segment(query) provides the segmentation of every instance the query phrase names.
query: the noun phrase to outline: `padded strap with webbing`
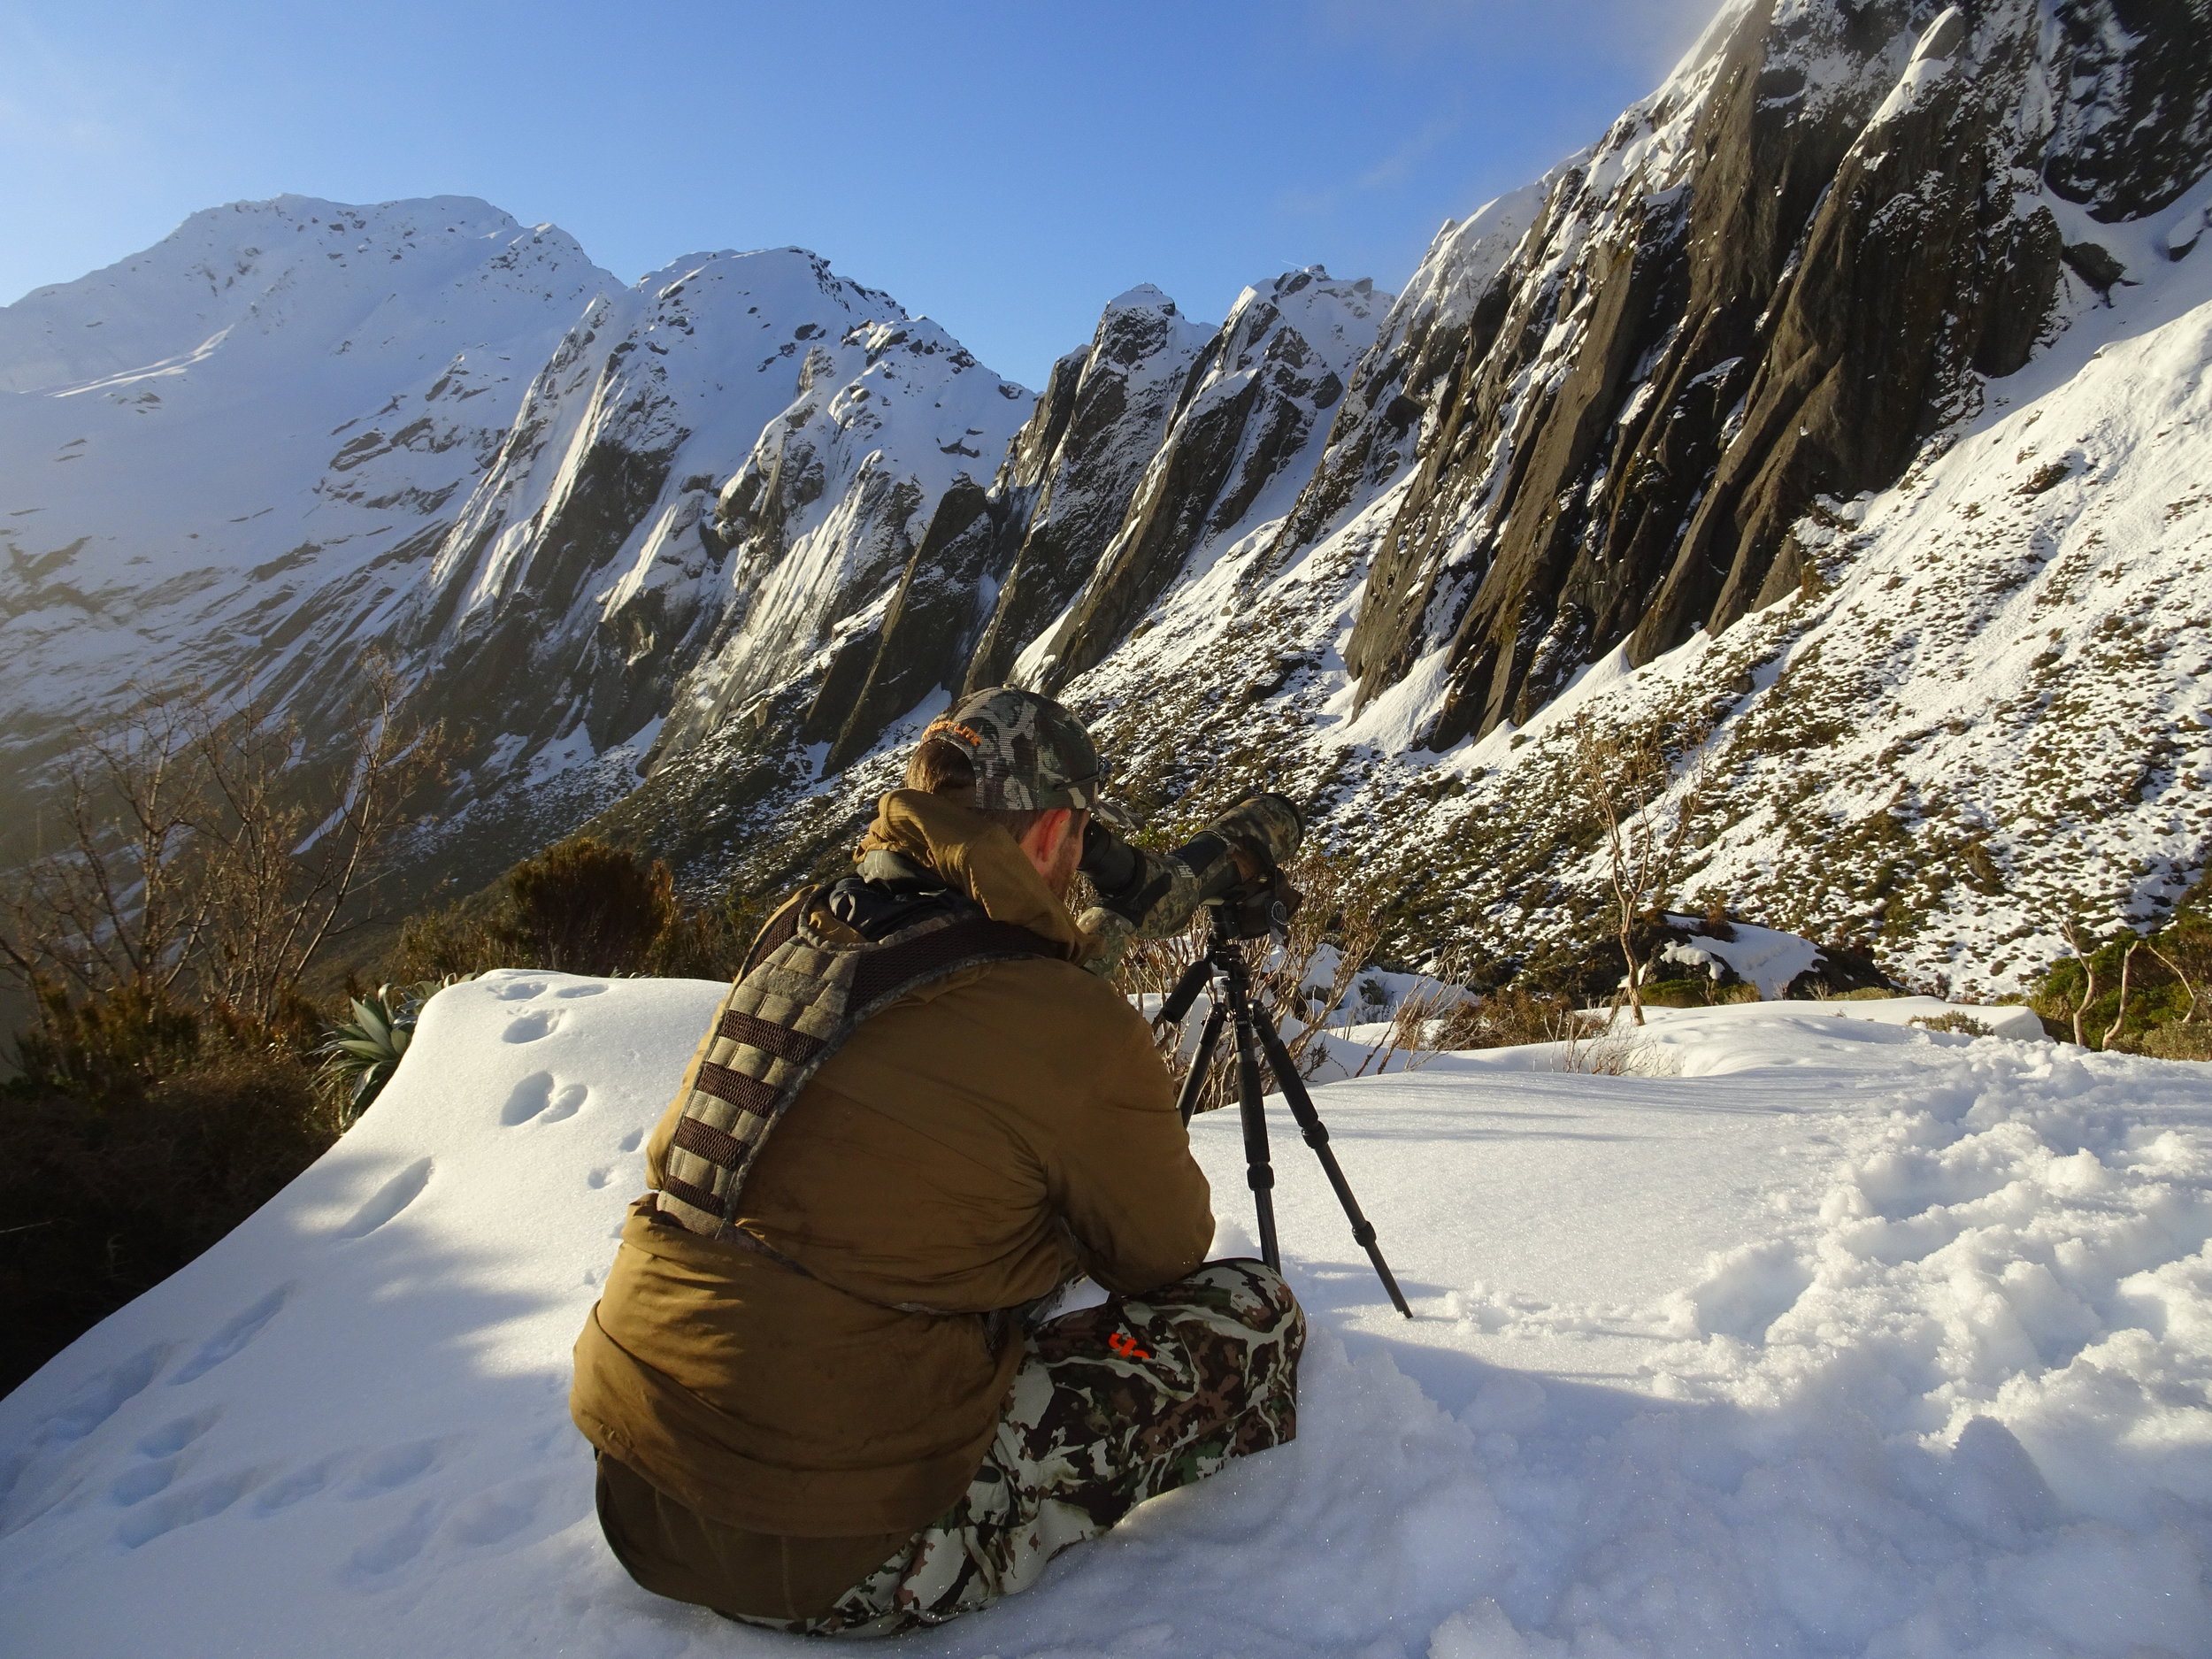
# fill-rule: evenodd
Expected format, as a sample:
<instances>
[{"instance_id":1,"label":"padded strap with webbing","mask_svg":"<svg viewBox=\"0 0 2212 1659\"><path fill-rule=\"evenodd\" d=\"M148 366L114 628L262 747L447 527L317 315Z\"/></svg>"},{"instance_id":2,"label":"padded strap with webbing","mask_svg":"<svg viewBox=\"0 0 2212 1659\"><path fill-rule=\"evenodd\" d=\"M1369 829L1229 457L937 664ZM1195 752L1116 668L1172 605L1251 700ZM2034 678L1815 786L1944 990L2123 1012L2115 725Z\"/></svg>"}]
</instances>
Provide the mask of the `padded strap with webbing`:
<instances>
[{"instance_id":1,"label":"padded strap with webbing","mask_svg":"<svg viewBox=\"0 0 2212 1659\"><path fill-rule=\"evenodd\" d=\"M746 970L722 1002L709 1043L692 1076L666 1155L656 1208L693 1233L722 1239L731 1236L745 1179L777 1122L816 1072L864 1021L921 987L973 965L1033 956L1063 956L1052 942L1020 926L997 922L966 901L876 941L858 942L827 938L809 924L819 888L801 895L764 927Z\"/></svg>"}]
</instances>

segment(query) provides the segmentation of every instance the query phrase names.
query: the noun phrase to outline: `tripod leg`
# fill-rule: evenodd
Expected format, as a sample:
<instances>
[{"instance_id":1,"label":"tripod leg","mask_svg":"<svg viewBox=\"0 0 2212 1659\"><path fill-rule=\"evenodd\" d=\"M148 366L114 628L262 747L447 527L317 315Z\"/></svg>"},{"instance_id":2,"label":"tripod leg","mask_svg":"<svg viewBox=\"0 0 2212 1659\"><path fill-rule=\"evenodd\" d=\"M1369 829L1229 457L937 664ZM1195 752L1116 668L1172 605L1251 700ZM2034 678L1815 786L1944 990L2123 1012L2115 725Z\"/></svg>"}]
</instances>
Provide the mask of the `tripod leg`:
<instances>
[{"instance_id":1,"label":"tripod leg","mask_svg":"<svg viewBox=\"0 0 2212 1659\"><path fill-rule=\"evenodd\" d=\"M1239 987L1232 989L1237 1051L1242 1127L1246 1151L1248 1184L1254 1194L1259 1230L1262 1258L1271 1270L1281 1271L1271 1194L1274 1180L1263 1111L1262 1087L1254 1041L1254 1022Z\"/></svg>"},{"instance_id":2,"label":"tripod leg","mask_svg":"<svg viewBox=\"0 0 2212 1659\"><path fill-rule=\"evenodd\" d=\"M1255 1010L1252 1018L1271 1070L1308 1145L1313 1149L1351 1225L1355 1240L1363 1248L1397 1311L1409 1319L1414 1316L1378 1246L1375 1228L1363 1213L1330 1145L1328 1133L1276 1028L1264 1012Z\"/></svg>"},{"instance_id":3,"label":"tripod leg","mask_svg":"<svg viewBox=\"0 0 2212 1659\"><path fill-rule=\"evenodd\" d=\"M1205 1023L1200 1042L1178 1101L1178 1110L1184 1124L1187 1128L1202 1094L1216 1054L1226 1015L1226 1004L1217 1000Z\"/></svg>"}]
</instances>

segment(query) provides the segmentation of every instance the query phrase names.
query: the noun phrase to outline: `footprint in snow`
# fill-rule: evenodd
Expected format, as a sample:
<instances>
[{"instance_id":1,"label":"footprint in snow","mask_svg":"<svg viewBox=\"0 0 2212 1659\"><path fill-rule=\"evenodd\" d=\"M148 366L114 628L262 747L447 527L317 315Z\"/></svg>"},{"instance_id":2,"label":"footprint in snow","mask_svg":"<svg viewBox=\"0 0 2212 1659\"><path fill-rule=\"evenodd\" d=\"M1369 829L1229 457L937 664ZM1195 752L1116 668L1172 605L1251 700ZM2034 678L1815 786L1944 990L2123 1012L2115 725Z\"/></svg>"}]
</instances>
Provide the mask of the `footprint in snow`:
<instances>
[{"instance_id":1,"label":"footprint in snow","mask_svg":"<svg viewBox=\"0 0 2212 1659\"><path fill-rule=\"evenodd\" d=\"M65 1407L46 1420L33 1443L36 1445L74 1442L90 1434L151 1383L171 1351L170 1344L151 1346L120 1363L96 1375L80 1386Z\"/></svg>"},{"instance_id":2,"label":"footprint in snow","mask_svg":"<svg viewBox=\"0 0 2212 1659\"><path fill-rule=\"evenodd\" d=\"M602 983L593 983L564 988L554 995L559 999L569 1000L603 995L609 987Z\"/></svg>"},{"instance_id":3,"label":"footprint in snow","mask_svg":"<svg viewBox=\"0 0 2212 1659\"><path fill-rule=\"evenodd\" d=\"M534 1522L546 1494L548 1482L540 1477L518 1480L465 1500L454 1509L443 1529L445 1537L458 1547L479 1548L499 1543L522 1531Z\"/></svg>"},{"instance_id":4,"label":"footprint in snow","mask_svg":"<svg viewBox=\"0 0 2212 1659\"><path fill-rule=\"evenodd\" d=\"M588 1188L595 1190L605 1188L613 1173L610 1167L603 1166L593 1170L587 1175L587 1184Z\"/></svg>"},{"instance_id":5,"label":"footprint in snow","mask_svg":"<svg viewBox=\"0 0 2212 1659\"><path fill-rule=\"evenodd\" d=\"M618 1151L626 1154L635 1152L641 1144L645 1133L641 1127L632 1129L618 1144Z\"/></svg>"},{"instance_id":6,"label":"footprint in snow","mask_svg":"<svg viewBox=\"0 0 2212 1659\"><path fill-rule=\"evenodd\" d=\"M140 1464L127 1471L111 1483L108 1494L110 1502L119 1507L134 1506L165 1490L173 1484L182 1467L182 1459L169 1455Z\"/></svg>"},{"instance_id":7,"label":"footprint in snow","mask_svg":"<svg viewBox=\"0 0 2212 1659\"><path fill-rule=\"evenodd\" d=\"M253 1506L255 1514L264 1517L273 1514L324 1490L328 1485L338 1461L335 1457L326 1457L273 1481L263 1489Z\"/></svg>"},{"instance_id":8,"label":"footprint in snow","mask_svg":"<svg viewBox=\"0 0 2212 1659\"><path fill-rule=\"evenodd\" d=\"M551 1072L540 1071L525 1078L516 1085L501 1110L500 1120L503 1125L513 1126L529 1120L545 1110L550 1102L554 1084Z\"/></svg>"},{"instance_id":9,"label":"footprint in snow","mask_svg":"<svg viewBox=\"0 0 2212 1659\"><path fill-rule=\"evenodd\" d=\"M496 986L493 992L500 1000L511 1002L530 1000L541 995L546 988L544 982L528 979L517 979Z\"/></svg>"},{"instance_id":10,"label":"footprint in snow","mask_svg":"<svg viewBox=\"0 0 2212 1659\"><path fill-rule=\"evenodd\" d=\"M132 1509L118 1525L115 1537L127 1548L136 1548L170 1532L225 1512L256 1484L256 1471L242 1468L185 1488L167 1491Z\"/></svg>"},{"instance_id":11,"label":"footprint in snow","mask_svg":"<svg viewBox=\"0 0 2212 1659\"><path fill-rule=\"evenodd\" d=\"M436 1466L443 1447L440 1440L426 1439L386 1448L365 1458L356 1477L342 1495L350 1502L375 1497L409 1485Z\"/></svg>"},{"instance_id":12,"label":"footprint in snow","mask_svg":"<svg viewBox=\"0 0 2212 1659\"><path fill-rule=\"evenodd\" d=\"M177 1418L151 1431L138 1441L136 1448L142 1455L150 1458L166 1457L182 1450L206 1433L221 1416L220 1407L192 1416Z\"/></svg>"},{"instance_id":13,"label":"footprint in snow","mask_svg":"<svg viewBox=\"0 0 2212 1659\"><path fill-rule=\"evenodd\" d=\"M296 1282L280 1286L230 1320L204 1343L198 1351L168 1380L173 1386L191 1382L237 1354L249 1345L280 1311L297 1288Z\"/></svg>"},{"instance_id":14,"label":"footprint in snow","mask_svg":"<svg viewBox=\"0 0 2212 1659\"><path fill-rule=\"evenodd\" d=\"M541 1071L531 1074L517 1085L501 1111L502 1125L513 1126L535 1118L552 1123L574 1116L588 1098L588 1087L577 1082L557 1087L552 1073Z\"/></svg>"},{"instance_id":15,"label":"footprint in snow","mask_svg":"<svg viewBox=\"0 0 2212 1659\"><path fill-rule=\"evenodd\" d=\"M522 1043L538 1041L552 1033L560 1025L562 1018L560 1010L530 1010L512 1017L502 1034L503 1041L511 1043Z\"/></svg>"},{"instance_id":16,"label":"footprint in snow","mask_svg":"<svg viewBox=\"0 0 2212 1659\"><path fill-rule=\"evenodd\" d=\"M436 1505L427 1499L417 1506L408 1518L384 1533L357 1547L348 1561L348 1575L357 1582L376 1580L401 1568L419 1555L427 1541L436 1517Z\"/></svg>"},{"instance_id":17,"label":"footprint in snow","mask_svg":"<svg viewBox=\"0 0 2212 1659\"><path fill-rule=\"evenodd\" d=\"M434 1167L433 1158L420 1158L387 1181L334 1235L340 1240L353 1240L365 1236L394 1219L419 1196L429 1182Z\"/></svg>"}]
</instances>

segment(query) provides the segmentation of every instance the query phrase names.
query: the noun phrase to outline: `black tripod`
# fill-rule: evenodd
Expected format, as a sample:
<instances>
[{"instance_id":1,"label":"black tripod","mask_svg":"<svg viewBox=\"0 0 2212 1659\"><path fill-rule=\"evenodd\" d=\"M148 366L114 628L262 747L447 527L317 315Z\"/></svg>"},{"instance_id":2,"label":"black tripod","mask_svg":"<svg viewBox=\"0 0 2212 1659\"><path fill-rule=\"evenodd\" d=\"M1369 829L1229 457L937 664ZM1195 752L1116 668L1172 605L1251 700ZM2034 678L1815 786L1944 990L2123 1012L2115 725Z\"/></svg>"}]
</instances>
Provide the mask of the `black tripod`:
<instances>
[{"instance_id":1,"label":"black tripod","mask_svg":"<svg viewBox=\"0 0 2212 1659\"><path fill-rule=\"evenodd\" d=\"M1208 951L1187 969L1161 1010L1160 1019L1179 1026L1210 979L1216 988L1202 1039L1178 1103L1187 1125L1201 1097L1226 1022L1233 1019L1248 1183L1256 1199L1262 1257L1271 1269L1281 1271L1272 1201L1273 1178L1257 1054L1262 1050L1308 1146L1313 1149L1352 1226L1353 1239L1363 1248L1397 1311L1410 1319L1412 1313L1377 1244L1375 1229L1363 1215L1329 1144L1330 1136L1271 1019L1252 1004L1248 969L1240 941L1230 926L1225 904L1213 908Z\"/></svg>"}]
</instances>

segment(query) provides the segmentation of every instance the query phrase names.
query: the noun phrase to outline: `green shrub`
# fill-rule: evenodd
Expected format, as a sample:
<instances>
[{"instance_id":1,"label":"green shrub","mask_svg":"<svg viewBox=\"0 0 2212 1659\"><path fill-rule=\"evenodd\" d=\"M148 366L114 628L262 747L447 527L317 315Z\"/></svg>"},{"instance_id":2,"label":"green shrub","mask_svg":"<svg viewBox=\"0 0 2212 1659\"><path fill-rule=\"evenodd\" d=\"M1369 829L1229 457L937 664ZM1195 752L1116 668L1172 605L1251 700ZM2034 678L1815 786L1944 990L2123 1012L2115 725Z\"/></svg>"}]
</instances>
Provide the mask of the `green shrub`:
<instances>
[{"instance_id":1,"label":"green shrub","mask_svg":"<svg viewBox=\"0 0 2212 1659\"><path fill-rule=\"evenodd\" d=\"M672 876L664 864L644 864L636 856L589 837L580 836L557 843L511 870L505 879L513 908L515 934L537 967L595 976L634 972L643 966L654 942L675 916Z\"/></svg>"},{"instance_id":2,"label":"green shrub","mask_svg":"<svg viewBox=\"0 0 2212 1659\"><path fill-rule=\"evenodd\" d=\"M2162 928L2144 936L2129 930L2079 956L2060 957L2030 989L2026 1002L2055 1039L2073 1041L2077 1025L2087 1047L2194 1059L2198 1030L2212 1030L2212 918L2206 913L2208 883L2202 882Z\"/></svg>"},{"instance_id":3,"label":"green shrub","mask_svg":"<svg viewBox=\"0 0 2212 1659\"><path fill-rule=\"evenodd\" d=\"M12 1388L87 1328L184 1265L258 1208L331 1144L338 1132L337 1115L302 1062L278 1053L222 1048L197 1054L159 1079L132 1079L90 1091L60 1086L50 1077L21 1077L0 1090L0 1302L10 1312L0 1326L0 1393Z\"/></svg>"},{"instance_id":4,"label":"green shrub","mask_svg":"<svg viewBox=\"0 0 2212 1659\"><path fill-rule=\"evenodd\" d=\"M761 905L738 895L721 906L693 907L678 899L668 868L593 838L577 836L515 865L495 887L448 908L406 920L386 970L394 983L444 982L499 968L536 968L596 976L640 974L726 979L733 976L766 912Z\"/></svg>"},{"instance_id":5,"label":"green shrub","mask_svg":"<svg viewBox=\"0 0 2212 1659\"><path fill-rule=\"evenodd\" d=\"M444 987L440 980L426 980L402 987L381 985L373 992L352 998L349 1017L327 1029L316 1054L323 1059L323 1076L343 1098L342 1126L349 1126L392 1078L411 1043L423 1006Z\"/></svg>"}]
</instances>

